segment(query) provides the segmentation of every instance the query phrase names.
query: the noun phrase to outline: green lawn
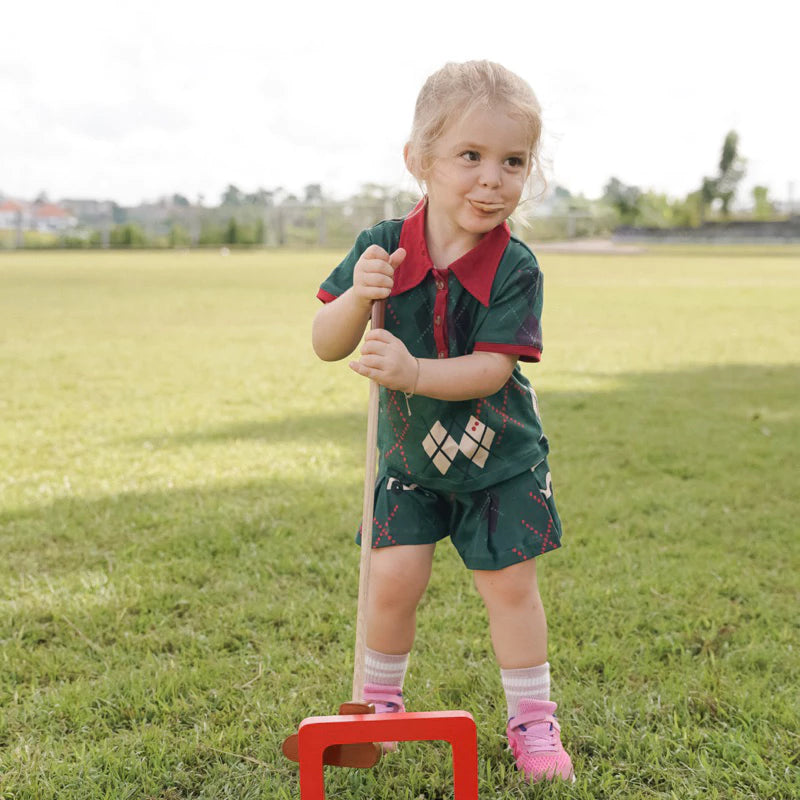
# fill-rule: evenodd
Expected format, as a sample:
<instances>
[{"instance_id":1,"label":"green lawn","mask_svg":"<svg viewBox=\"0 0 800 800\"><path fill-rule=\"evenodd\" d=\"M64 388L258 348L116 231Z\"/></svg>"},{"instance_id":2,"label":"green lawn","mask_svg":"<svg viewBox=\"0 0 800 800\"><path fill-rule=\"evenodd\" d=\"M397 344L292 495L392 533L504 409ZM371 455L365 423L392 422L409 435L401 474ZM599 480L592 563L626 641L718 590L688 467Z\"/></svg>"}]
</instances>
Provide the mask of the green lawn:
<instances>
[{"instance_id":1,"label":"green lawn","mask_svg":"<svg viewBox=\"0 0 800 800\"><path fill-rule=\"evenodd\" d=\"M341 253L0 253L0 763L0 799L60 800L226 798L299 799L296 765L283 761L279 744L304 716L332 713L350 693L358 556L352 537L361 512L367 386L344 365L317 362L308 343L317 287ZM464 707L478 721L481 798L794 798L800 796L800 558L798 468L800 431L800 253L797 249L659 250L636 256L543 255L546 284L544 361L526 369L536 386L552 450L550 462L565 530L564 549L542 558L540 574L550 628L553 693L578 776L575 786L526 786L518 779L503 740L505 707L480 601L451 546L440 546L406 685L407 702L414 711ZM410 743L372 771L327 771L329 798L440 800L453 796L446 745Z\"/></svg>"}]
</instances>

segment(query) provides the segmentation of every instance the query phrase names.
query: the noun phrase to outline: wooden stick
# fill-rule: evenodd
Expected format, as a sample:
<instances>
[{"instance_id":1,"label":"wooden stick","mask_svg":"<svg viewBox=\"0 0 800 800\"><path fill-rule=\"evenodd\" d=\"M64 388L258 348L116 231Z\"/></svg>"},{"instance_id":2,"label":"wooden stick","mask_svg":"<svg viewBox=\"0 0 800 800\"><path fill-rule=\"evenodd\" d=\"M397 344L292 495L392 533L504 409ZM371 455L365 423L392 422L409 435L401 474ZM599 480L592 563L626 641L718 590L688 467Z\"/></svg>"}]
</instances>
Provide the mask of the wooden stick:
<instances>
[{"instance_id":1,"label":"wooden stick","mask_svg":"<svg viewBox=\"0 0 800 800\"><path fill-rule=\"evenodd\" d=\"M378 419L379 413L379 386L373 379L370 383L367 428L366 461L362 517L359 583L352 697L353 702L362 703L365 680L366 633L368 604L368 595L373 523ZM384 322L385 301L375 301L372 307L371 329L383 328Z\"/></svg>"}]
</instances>

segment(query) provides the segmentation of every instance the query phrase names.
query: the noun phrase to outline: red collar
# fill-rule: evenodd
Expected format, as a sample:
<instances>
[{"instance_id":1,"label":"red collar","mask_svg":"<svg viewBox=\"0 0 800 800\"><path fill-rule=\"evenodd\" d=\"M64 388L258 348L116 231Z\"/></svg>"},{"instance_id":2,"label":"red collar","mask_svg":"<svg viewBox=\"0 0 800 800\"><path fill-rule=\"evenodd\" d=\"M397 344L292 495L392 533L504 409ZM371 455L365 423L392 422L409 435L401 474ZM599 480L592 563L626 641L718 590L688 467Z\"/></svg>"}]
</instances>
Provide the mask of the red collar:
<instances>
[{"instance_id":1,"label":"red collar","mask_svg":"<svg viewBox=\"0 0 800 800\"><path fill-rule=\"evenodd\" d=\"M485 235L476 246L448 266L465 289L483 305L488 307L495 274L510 238L510 229L504 221ZM417 286L434 267L430 257L425 239L425 218L427 199L423 198L407 216L402 227L399 246L405 249L407 253L395 276L392 295L400 294Z\"/></svg>"}]
</instances>

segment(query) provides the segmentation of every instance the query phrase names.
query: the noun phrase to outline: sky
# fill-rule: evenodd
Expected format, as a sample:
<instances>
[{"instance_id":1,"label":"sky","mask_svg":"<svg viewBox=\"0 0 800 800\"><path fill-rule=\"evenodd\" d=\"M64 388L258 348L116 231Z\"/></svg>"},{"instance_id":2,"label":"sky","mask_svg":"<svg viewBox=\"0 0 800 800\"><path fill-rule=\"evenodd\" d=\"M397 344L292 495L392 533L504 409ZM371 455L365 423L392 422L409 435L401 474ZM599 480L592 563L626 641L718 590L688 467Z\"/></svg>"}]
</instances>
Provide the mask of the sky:
<instances>
[{"instance_id":1,"label":"sky","mask_svg":"<svg viewBox=\"0 0 800 800\"><path fill-rule=\"evenodd\" d=\"M611 176L638 187L682 198L716 172L725 135L735 129L748 167L737 200L746 206L753 185L768 185L772 199L800 201L800 115L797 100L799 4L796 0L635 2L620 0L588 2L513 0L456 3L412 0L401 3L305 0L301 2L145 0L124 4L82 0L40 0L36 4L8 3L3 8L0 53L0 194L29 200L44 190L50 198L110 198L126 206L176 193L214 205L230 183L249 193L261 187L301 194L308 183L320 183L327 196L344 199L368 182L415 190L402 159L416 96L426 77L447 62L486 58L502 63L529 81L543 106L544 134L542 154L548 182L596 198Z\"/></svg>"}]
</instances>

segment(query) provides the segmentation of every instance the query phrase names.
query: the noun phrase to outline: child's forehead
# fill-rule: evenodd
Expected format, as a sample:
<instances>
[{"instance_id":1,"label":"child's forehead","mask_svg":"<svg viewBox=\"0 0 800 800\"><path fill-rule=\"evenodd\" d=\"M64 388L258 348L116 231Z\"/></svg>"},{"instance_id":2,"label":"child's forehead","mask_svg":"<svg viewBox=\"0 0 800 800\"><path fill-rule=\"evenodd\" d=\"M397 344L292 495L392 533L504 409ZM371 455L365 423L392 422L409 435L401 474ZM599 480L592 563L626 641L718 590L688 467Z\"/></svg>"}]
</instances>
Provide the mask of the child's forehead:
<instances>
[{"instance_id":1,"label":"child's forehead","mask_svg":"<svg viewBox=\"0 0 800 800\"><path fill-rule=\"evenodd\" d=\"M437 140L447 147L458 143L469 144L502 144L509 147L515 142L518 149L528 149L530 145L530 133L523 119L510 108L506 106L494 107L478 107L466 109L455 115L444 125Z\"/></svg>"}]
</instances>

